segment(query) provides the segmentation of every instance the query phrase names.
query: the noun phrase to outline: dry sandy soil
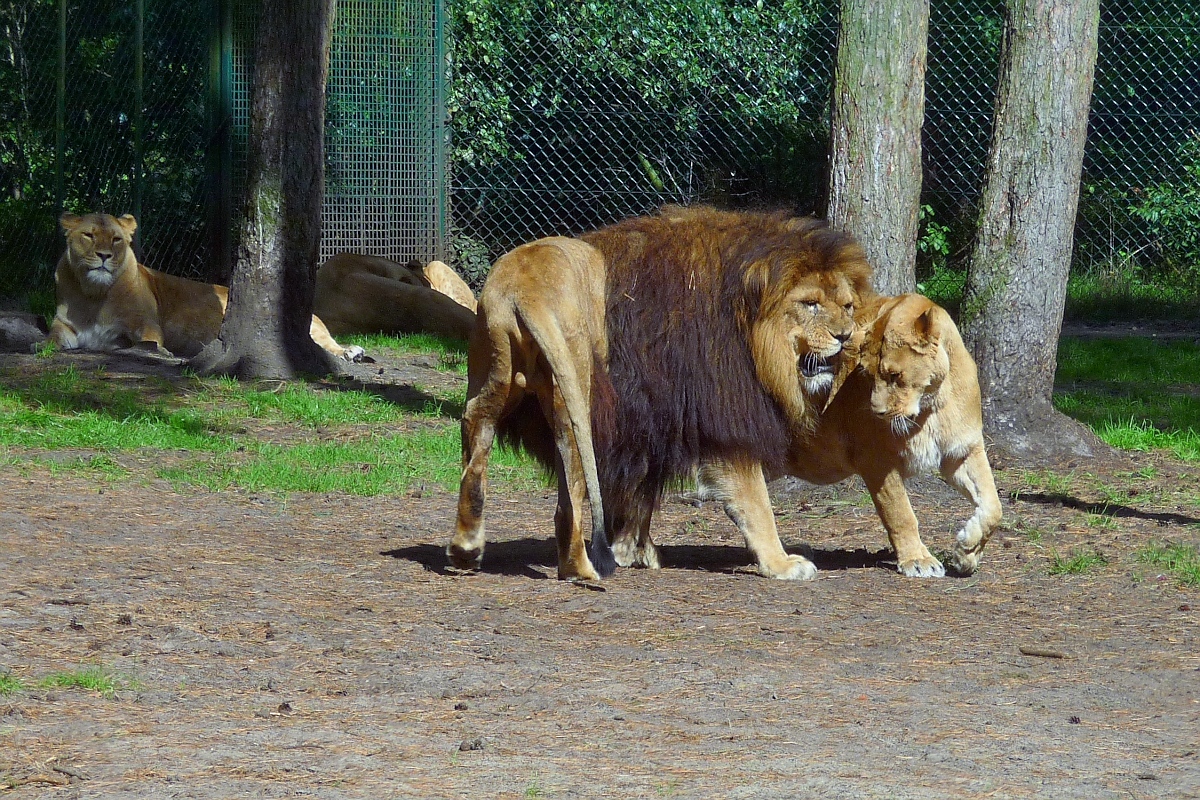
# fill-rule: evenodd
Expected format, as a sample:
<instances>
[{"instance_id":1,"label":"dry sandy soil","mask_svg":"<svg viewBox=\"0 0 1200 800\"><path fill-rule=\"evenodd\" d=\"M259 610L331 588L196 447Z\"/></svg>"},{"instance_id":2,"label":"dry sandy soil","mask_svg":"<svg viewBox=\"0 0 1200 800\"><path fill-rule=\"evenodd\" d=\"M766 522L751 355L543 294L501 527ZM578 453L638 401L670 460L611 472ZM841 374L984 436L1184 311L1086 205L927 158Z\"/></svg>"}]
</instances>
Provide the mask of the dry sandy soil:
<instances>
[{"instance_id":1,"label":"dry sandy soil","mask_svg":"<svg viewBox=\"0 0 1200 800\"><path fill-rule=\"evenodd\" d=\"M0 699L0 798L479 797L612 798L1200 798L1200 595L1136 558L1152 542L1200 542L1200 482L1193 470L1143 454L1122 465L1065 465L1057 482L1015 467L997 470L1006 518L975 577L920 580L897 575L880 525L860 484L823 488L783 483L771 487L786 546L813 558L822 572L805 584L757 577L735 530L719 509L668 498L654 528L668 566L661 571L623 570L601 585L571 585L553 579L552 492L496 492L488 499L490 542L481 574L449 574L443 558L455 499L439 487L383 498L178 490L157 479L144 453L116 457L133 475L117 485L44 466L62 453L9 453L0 475L0 669L32 686L49 673L99 664L117 679L116 695L33 687ZM968 507L936 480L920 480L911 487L927 544L946 549ZM1049 574L1054 554L1099 551L1108 562L1083 574ZM401 363L363 374L376 384L404 384L422 368ZM6 356L8 365L36 368L29 357Z\"/></svg>"}]
</instances>

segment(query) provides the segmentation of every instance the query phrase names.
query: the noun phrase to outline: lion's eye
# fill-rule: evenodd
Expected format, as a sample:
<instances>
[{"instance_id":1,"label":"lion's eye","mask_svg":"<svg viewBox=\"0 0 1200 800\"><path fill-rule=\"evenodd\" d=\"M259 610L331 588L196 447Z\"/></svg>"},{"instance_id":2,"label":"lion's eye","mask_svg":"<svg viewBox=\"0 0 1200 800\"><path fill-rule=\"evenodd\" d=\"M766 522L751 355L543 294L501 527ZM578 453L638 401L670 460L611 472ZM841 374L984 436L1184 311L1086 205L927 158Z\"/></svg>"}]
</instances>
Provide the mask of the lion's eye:
<instances>
[{"instance_id":1,"label":"lion's eye","mask_svg":"<svg viewBox=\"0 0 1200 800\"><path fill-rule=\"evenodd\" d=\"M81 235L85 238L89 240L93 240L94 238L93 234L89 232L85 232Z\"/></svg>"},{"instance_id":2,"label":"lion's eye","mask_svg":"<svg viewBox=\"0 0 1200 800\"><path fill-rule=\"evenodd\" d=\"M854 310L854 303L848 303L843 306L844 310L848 313L853 314Z\"/></svg>"},{"instance_id":3,"label":"lion's eye","mask_svg":"<svg viewBox=\"0 0 1200 800\"><path fill-rule=\"evenodd\" d=\"M820 303L816 301L807 301L803 303L807 309L811 312L816 314L820 309Z\"/></svg>"}]
</instances>

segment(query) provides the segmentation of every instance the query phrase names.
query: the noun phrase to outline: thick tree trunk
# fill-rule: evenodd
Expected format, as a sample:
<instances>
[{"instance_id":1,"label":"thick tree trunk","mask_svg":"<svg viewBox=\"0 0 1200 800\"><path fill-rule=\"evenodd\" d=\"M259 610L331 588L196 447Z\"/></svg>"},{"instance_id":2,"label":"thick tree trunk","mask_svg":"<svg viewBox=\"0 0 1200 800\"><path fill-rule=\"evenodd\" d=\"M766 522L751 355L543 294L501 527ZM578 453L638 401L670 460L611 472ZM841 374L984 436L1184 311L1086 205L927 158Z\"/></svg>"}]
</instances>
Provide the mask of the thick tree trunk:
<instances>
[{"instance_id":1,"label":"thick tree trunk","mask_svg":"<svg viewBox=\"0 0 1200 800\"><path fill-rule=\"evenodd\" d=\"M888 295L914 290L915 262L921 180L921 131L924 114L924 83L927 55L929 0L898 0L882 5L871 0L842 0L832 117L828 218L834 226L852 233L862 244L875 271L875 288Z\"/></svg>"},{"instance_id":2,"label":"thick tree trunk","mask_svg":"<svg viewBox=\"0 0 1200 800\"><path fill-rule=\"evenodd\" d=\"M248 201L235 270L231 279L229 303L220 337L193 361L202 373L232 374L244 378L291 378L297 373L323 374L339 370L335 360L313 342L309 333L320 236L320 219L323 197L325 91L334 0L264 0L256 44L248 165Z\"/></svg>"},{"instance_id":3,"label":"thick tree trunk","mask_svg":"<svg viewBox=\"0 0 1200 800\"><path fill-rule=\"evenodd\" d=\"M1098 0L1010 0L1003 43L993 136L960 321L963 337L977 361L984 400L985 427L995 452L1032 463L1053 463L1076 457L1107 455L1113 452L1084 427L1054 410L1051 400L1071 256L1097 44Z\"/></svg>"}]
</instances>

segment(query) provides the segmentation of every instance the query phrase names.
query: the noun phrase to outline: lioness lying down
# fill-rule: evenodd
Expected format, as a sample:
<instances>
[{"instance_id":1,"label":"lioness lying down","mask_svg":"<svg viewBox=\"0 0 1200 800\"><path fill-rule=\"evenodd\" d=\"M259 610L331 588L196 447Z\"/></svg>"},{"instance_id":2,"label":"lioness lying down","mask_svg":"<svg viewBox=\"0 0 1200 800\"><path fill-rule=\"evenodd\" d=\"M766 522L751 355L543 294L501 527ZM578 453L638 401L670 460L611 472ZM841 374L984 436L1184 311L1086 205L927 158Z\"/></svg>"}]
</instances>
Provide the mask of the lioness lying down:
<instances>
[{"instance_id":1,"label":"lioness lying down","mask_svg":"<svg viewBox=\"0 0 1200 800\"><path fill-rule=\"evenodd\" d=\"M976 509L957 534L949 565L961 574L972 574L978 568L980 553L1001 519L1001 507L984 446L979 388L976 367L948 313L921 295L910 294L879 299L859 313L863 330L858 363L822 413L814 431L794 433L787 466L783 472L817 484L830 484L858 474L864 479L896 554L898 571L910 577L941 577L945 570L922 541L903 480L916 474L937 470L946 482L970 501ZM660 565L657 549L648 536L614 538L613 547L619 564ZM727 502L720 487L728 483L729 465L710 461L700 468L700 496Z\"/></svg>"},{"instance_id":2,"label":"lioness lying down","mask_svg":"<svg viewBox=\"0 0 1200 800\"><path fill-rule=\"evenodd\" d=\"M469 287L456 273L440 261L432 261L423 267L365 254L339 253L318 267L313 308L335 335L366 333L399 334L425 332L466 340L469 336L475 320L476 301Z\"/></svg>"},{"instance_id":3,"label":"lioness lying down","mask_svg":"<svg viewBox=\"0 0 1200 800\"><path fill-rule=\"evenodd\" d=\"M152 342L159 350L190 359L218 336L227 304L228 290L225 286L203 283L169 275L139 264L130 245L137 223L132 214L116 218L108 214L94 213L81 216L65 212L59 220L67 239L67 248L55 271L57 310L48 336L62 348L108 350ZM344 347L335 341L321 320L314 315L309 331L314 341L331 354L353 362L363 356L363 349L356 346Z\"/></svg>"}]
</instances>

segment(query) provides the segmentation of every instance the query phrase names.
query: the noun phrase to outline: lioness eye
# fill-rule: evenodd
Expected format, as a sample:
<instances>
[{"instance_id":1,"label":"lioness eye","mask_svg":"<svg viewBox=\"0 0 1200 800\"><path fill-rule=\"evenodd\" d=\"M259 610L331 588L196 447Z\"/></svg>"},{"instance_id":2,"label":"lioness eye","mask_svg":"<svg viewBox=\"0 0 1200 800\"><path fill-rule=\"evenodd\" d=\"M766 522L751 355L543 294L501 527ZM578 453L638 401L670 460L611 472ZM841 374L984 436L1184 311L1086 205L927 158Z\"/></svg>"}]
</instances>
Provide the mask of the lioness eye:
<instances>
[{"instance_id":1,"label":"lioness eye","mask_svg":"<svg viewBox=\"0 0 1200 800\"><path fill-rule=\"evenodd\" d=\"M843 306L845 310L849 313L853 313L854 309L854 303L848 303Z\"/></svg>"},{"instance_id":2,"label":"lioness eye","mask_svg":"<svg viewBox=\"0 0 1200 800\"><path fill-rule=\"evenodd\" d=\"M83 237L90 240L94 238L92 233L88 232L84 232L86 233L83 233Z\"/></svg>"}]
</instances>

